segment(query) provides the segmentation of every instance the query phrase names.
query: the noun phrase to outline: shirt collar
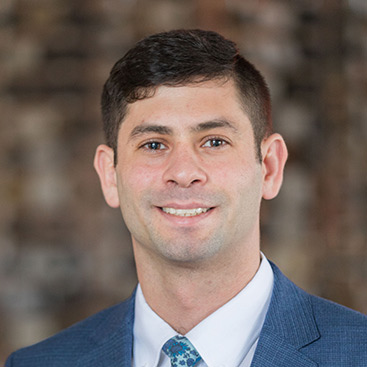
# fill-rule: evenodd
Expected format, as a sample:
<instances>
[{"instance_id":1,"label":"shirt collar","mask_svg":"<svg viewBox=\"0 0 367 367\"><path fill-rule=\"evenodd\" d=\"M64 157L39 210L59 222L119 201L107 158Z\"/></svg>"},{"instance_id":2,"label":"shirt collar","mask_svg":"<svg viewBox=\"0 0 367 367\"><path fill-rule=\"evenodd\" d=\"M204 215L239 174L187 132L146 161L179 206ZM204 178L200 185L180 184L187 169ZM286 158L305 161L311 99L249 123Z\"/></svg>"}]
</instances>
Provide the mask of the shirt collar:
<instances>
[{"instance_id":1,"label":"shirt collar","mask_svg":"<svg viewBox=\"0 0 367 367\"><path fill-rule=\"evenodd\" d=\"M259 269L247 286L228 302L201 322L186 335L198 351L208 366L218 366L229 367L239 365L257 340L264 322L266 314L270 301L273 285L273 274L270 264L262 253L262 259ZM161 355L161 349L166 341L178 333L173 329L152 310L146 302L139 284L136 295L135 310L134 335L134 366L157 366Z\"/></svg>"},{"instance_id":2,"label":"shirt collar","mask_svg":"<svg viewBox=\"0 0 367 367\"><path fill-rule=\"evenodd\" d=\"M243 360L251 348L258 338L263 325L271 297L273 285L273 273L270 265L263 254L260 267L254 277L243 290L232 299L216 311L201 322L186 335L196 348L208 366L221 366L225 367L238 366Z\"/></svg>"},{"instance_id":3,"label":"shirt collar","mask_svg":"<svg viewBox=\"0 0 367 367\"><path fill-rule=\"evenodd\" d=\"M177 334L177 332L154 312L147 303L141 289L140 284L138 284L135 303L135 310L133 354L134 366L157 366L160 358L162 347L166 341Z\"/></svg>"}]
</instances>

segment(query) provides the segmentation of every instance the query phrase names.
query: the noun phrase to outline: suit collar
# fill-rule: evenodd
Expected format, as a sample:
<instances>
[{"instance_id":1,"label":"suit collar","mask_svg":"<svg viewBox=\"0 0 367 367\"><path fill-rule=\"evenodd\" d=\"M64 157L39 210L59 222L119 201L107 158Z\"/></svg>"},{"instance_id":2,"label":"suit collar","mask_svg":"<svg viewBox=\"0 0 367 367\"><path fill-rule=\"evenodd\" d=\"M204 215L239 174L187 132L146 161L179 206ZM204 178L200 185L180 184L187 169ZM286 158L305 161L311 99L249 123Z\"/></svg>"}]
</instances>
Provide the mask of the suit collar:
<instances>
[{"instance_id":1,"label":"suit collar","mask_svg":"<svg viewBox=\"0 0 367 367\"><path fill-rule=\"evenodd\" d=\"M261 332L251 367L286 367L290 366L301 367L317 367L316 363L303 354L300 349L317 340L320 336L314 317L311 303L308 295L285 277L275 265L271 263L274 274L274 286L271 303ZM133 331L135 296L135 291L130 299L112 309L101 318L99 324L96 328L91 341L94 345L89 353L85 354L78 362L77 366L104 367L112 367L116 366L131 367L131 358L133 346Z\"/></svg>"},{"instance_id":2,"label":"suit collar","mask_svg":"<svg viewBox=\"0 0 367 367\"><path fill-rule=\"evenodd\" d=\"M135 290L131 297L126 301L109 310L105 315L105 317L101 317L99 325L95 326L95 330L90 341L94 344L89 353L85 354L78 361L77 366L102 367L113 367L117 366L124 367L131 367L133 336L134 308L135 304Z\"/></svg>"},{"instance_id":3,"label":"suit collar","mask_svg":"<svg viewBox=\"0 0 367 367\"><path fill-rule=\"evenodd\" d=\"M275 265L271 263L274 274L274 286L272 298L264 325L260 335L258 344L251 367L268 367L276 365L277 367L288 366L307 367L318 366L299 350L318 339L320 335L314 317L311 303L308 295L285 277Z\"/></svg>"}]
</instances>

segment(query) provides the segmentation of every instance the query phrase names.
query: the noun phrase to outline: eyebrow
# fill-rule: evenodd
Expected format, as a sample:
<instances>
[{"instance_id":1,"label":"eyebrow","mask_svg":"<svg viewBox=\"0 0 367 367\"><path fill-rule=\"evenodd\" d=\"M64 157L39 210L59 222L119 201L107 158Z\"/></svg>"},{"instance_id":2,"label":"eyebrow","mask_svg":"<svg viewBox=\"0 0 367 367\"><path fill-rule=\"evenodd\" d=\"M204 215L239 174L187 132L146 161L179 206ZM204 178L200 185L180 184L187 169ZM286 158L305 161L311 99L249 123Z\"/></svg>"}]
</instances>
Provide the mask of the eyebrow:
<instances>
[{"instance_id":1,"label":"eyebrow","mask_svg":"<svg viewBox=\"0 0 367 367\"><path fill-rule=\"evenodd\" d=\"M238 130L232 123L225 119L214 119L216 120L212 120L200 123L191 129L195 132L200 132L217 128L228 128L234 130L236 133Z\"/></svg>"},{"instance_id":2,"label":"eyebrow","mask_svg":"<svg viewBox=\"0 0 367 367\"><path fill-rule=\"evenodd\" d=\"M129 138L130 139L137 137L137 136L146 134L151 133L156 133L160 135L172 135L174 131L170 128L166 126L158 125L153 125L141 124L143 125L136 126L131 132Z\"/></svg>"},{"instance_id":3,"label":"eyebrow","mask_svg":"<svg viewBox=\"0 0 367 367\"><path fill-rule=\"evenodd\" d=\"M128 139L132 139L138 136L151 133L155 133L161 135L173 135L173 129L167 126L162 125L146 124L141 124L143 125L136 126L131 132ZM236 133L238 130L232 123L225 119L213 119L215 120L206 121L198 124L190 129L193 132L201 132L217 128L228 128L234 130Z\"/></svg>"}]
</instances>

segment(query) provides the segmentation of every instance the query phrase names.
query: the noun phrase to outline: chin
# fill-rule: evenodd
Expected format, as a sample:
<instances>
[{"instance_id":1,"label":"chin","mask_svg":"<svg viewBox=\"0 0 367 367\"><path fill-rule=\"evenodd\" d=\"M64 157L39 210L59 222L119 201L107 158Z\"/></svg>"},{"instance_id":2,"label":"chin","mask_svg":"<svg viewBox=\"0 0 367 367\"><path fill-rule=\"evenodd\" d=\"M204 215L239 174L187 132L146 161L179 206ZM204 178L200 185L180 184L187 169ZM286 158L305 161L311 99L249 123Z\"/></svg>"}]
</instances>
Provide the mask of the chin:
<instances>
[{"instance_id":1,"label":"chin","mask_svg":"<svg viewBox=\"0 0 367 367\"><path fill-rule=\"evenodd\" d=\"M162 246L162 242L159 251L162 257L171 262L187 264L191 263L193 264L203 262L208 260L216 256L220 252L222 245L222 241L213 240L208 243L204 241L197 242L197 238L194 243L188 239L184 241L176 242L173 247L173 242L170 241L168 246Z\"/></svg>"}]
</instances>

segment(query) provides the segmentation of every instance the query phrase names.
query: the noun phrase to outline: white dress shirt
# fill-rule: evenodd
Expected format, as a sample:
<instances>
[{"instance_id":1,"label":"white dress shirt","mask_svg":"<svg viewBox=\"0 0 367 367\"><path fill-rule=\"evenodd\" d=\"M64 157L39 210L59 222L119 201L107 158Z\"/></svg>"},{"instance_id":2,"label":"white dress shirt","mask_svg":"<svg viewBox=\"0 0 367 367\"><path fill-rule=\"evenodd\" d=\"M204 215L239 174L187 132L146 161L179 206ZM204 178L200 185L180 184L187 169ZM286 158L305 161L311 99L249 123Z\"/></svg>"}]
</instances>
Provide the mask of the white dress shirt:
<instances>
[{"instance_id":1,"label":"white dress shirt","mask_svg":"<svg viewBox=\"0 0 367 367\"><path fill-rule=\"evenodd\" d=\"M243 290L232 299L201 322L185 335L190 340L203 359L194 367L249 367L253 357L269 305L273 287L273 274L270 264L262 253L262 260L259 268L254 277ZM133 367L171 367L170 359L160 350L166 341L179 333L173 329L151 309L145 299L139 284L136 294L134 330Z\"/></svg>"}]
</instances>

